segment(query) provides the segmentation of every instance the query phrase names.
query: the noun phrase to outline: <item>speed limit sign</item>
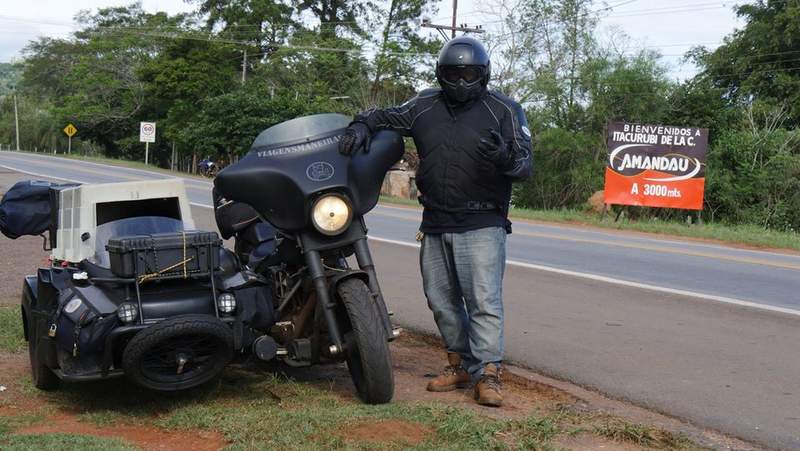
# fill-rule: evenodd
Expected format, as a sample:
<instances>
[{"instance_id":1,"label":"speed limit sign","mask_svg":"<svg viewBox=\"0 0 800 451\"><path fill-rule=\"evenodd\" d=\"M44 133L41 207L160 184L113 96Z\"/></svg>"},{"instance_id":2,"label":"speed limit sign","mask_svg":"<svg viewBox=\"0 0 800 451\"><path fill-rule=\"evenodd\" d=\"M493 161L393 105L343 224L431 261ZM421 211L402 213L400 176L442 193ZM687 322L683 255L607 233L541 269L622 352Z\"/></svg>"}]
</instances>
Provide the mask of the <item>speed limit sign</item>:
<instances>
[{"instance_id":1,"label":"speed limit sign","mask_svg":"<svg viewBox=\"0 0 800 451\"><path fill-rule=\"evenodd\" d=\"M152 122L140 122L140 142L150 143L155 142L156 134L156 123Z\"/></svg>"}]
</instances>

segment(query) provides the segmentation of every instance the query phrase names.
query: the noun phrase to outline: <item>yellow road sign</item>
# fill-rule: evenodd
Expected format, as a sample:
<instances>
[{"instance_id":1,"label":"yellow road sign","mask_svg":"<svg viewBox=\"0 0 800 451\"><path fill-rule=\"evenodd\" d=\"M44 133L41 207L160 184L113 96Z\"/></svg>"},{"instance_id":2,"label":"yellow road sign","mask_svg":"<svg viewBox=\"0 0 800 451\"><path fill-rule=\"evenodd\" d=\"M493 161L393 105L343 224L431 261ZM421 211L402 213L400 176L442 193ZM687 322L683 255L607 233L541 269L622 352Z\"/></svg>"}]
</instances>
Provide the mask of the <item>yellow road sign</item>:
<instances>
[{"instance_id":1,"label":"yellow road sign","mask_svg":"<svg viewBox=\"0 0 800 451\"><path fill-rule=\"evenodd\" d=\"M73 124L69 123L63 130L66 135L70 138L76 134L78 130L77 129Z\"/></svg>"}]
</instances>

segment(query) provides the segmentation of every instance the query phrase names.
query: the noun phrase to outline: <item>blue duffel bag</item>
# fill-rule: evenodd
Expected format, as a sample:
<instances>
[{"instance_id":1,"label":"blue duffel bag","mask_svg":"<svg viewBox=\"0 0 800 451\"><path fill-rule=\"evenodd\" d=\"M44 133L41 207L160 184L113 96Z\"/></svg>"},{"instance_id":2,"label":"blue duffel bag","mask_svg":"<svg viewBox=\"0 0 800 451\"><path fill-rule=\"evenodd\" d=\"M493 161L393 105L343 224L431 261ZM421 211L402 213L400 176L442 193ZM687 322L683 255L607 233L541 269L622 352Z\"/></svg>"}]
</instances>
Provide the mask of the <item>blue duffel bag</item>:
<instances>
[{"instance_id":1,"label":"blue duffel bag","mask_svg":"<svg viewBox=\"0 0 800 451\"><path fill-rule=\"evenodd\" d=\"M27 180L18 182L6 192L0 201L0 231L8 238L15 239L25 235L40 235L49 230L54 220L53 207L54 203L51 199L51 190L60 190L77 184L58 184L46 181Z\"/></svg>"}]
</instances>

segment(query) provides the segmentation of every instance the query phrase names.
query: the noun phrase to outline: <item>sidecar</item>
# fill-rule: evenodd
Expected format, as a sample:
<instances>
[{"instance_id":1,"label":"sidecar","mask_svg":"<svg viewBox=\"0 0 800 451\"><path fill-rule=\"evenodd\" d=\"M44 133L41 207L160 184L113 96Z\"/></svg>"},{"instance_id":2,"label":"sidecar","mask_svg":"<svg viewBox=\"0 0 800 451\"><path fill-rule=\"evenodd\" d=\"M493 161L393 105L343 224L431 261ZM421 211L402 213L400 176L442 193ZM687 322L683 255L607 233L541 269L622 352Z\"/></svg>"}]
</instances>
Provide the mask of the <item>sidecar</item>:
<instances>
[{"instance_id":1,"label":"sidecar","mask_svg":"<svg viewBox=\"0 0 800 451\"><path fill-rule=\"evenodd\" d=\"M182 179L165 180L74 186L50 185L45 205L40 196L26 208L30 211L49 211L50 220L43 235L52 253L49 265L38 269L37 274L25 277L21 309L25 338L28 342L34 385L45 390L57 388L61 383L105 379L124 375L143 387L161 391L189 389L215 379L236 354L249 347L255 338L274 324L271 283L240 265L235 255L224 248L216 232L196 231Z\"/></svg>"}]
</instances>

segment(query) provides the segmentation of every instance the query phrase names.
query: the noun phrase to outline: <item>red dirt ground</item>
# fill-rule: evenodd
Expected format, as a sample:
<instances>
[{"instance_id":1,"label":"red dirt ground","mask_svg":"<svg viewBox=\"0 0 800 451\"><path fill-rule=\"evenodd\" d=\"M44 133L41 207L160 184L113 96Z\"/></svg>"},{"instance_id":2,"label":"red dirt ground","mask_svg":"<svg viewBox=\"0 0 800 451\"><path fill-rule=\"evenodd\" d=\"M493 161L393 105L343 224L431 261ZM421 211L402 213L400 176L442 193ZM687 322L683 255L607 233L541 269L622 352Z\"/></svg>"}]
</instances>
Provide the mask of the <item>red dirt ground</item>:
<instances>
[{"instance_id":1,"label":"red dirt ground","mask_svg":"<svg viewBox=\"0 0 800 451\"><path fill-rule=\"evenodd\" d=\"M347 428L347 431L341 436L347 441L351 441L375 443L392 443L401 444L405 446L414 446L424 441L431 432L431 429L421 424L396 420L382 420L384 421L369 422L363 423Z\"/></svg>"},{"instance_id":2,"label":"red dirt ground","mask_svg":"<svg viewBox=\"0 0 800 451\"><path fill-rule=\"evenodd\" d=\"M0 383L6 387L6 391L0 393L0 418L40 412L44 413L44 420L29 426L15 430L14 434L21 435L55 433L64 433L102 437L113 437L121 439L145 450L176 451L190 450L195 451L216 451L228 445L220 433L202 430L192 431L169 431L153 427L133 425L118 425L102 427L79 421L75 414L64 410L48 412L48 402L44 397L27 393L21 381L29 371L27 355L23 353L17 354L0 353Z\"/></svg>"},{"instance_id":3,"label":"red dirt ground","mask_svg":"<svg viewBox=\"0 0 800 451\"><path fill-rule=\"evenodd\" d=\"M79 421L72 415L64 412L60 412L50 417L44 423L18 429L13 433L22 435L29 434L64 433L102 437L115 437L131 443L145 450L171 450L216 451L227 445L221 434L210 431L168 431L152 427L124 425L115 425L111 427L100 427Z\"/></svg>"}]
</instances>

